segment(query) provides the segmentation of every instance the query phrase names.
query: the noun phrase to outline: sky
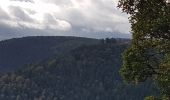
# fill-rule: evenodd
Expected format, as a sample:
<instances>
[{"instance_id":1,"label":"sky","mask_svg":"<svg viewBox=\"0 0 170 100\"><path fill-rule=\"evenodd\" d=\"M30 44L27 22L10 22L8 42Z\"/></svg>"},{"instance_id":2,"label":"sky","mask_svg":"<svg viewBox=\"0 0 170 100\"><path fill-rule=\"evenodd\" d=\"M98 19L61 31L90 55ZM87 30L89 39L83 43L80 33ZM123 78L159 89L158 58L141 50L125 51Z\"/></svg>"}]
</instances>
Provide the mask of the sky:
<instances>
[{"instance_id":1,"label":"sky","mask_svg":"<svg viewBox=\"0 0 170 100\"><path fill-rule=\"evenodd\" d=\"M12 38L30 36L76 36L80 37L101 38L111 37L120 38L127 38L131 37L130 30L130 25L128 21L128 15L124 13L122 13L120 9L117 8L117 6L118 0L0 0L0 40L2 40Z\"/></svg>"}]
</instances>

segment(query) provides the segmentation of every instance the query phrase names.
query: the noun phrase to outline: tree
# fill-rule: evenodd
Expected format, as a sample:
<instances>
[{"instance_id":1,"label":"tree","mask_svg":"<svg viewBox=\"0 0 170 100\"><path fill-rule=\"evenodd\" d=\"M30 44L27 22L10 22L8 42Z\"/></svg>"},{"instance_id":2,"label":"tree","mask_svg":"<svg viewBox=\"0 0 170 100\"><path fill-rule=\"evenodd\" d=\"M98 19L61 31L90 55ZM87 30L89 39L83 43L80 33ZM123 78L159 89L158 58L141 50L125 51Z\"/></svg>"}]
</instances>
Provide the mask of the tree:
<instances>
[{"instance_id":1,"label":"tree","mask_svg":"<svg viewBox=\"0 0 170 100\"><path fill-rule=\"evenodd\" d=\"M123 12L125 12L130 15L129 20L131 24L132 31L132 42L130 47L124 52L123 61L123 65L120 71L124 79L128 82L136 83L145 81L148 79L153 79L154 81L158 86L164 98L166 98L170 99L170 6L168 6L165 0L119 0L119 2L118 7L122 9ZM149 96L147 99L148 100Z\"/></svg>"}]
</instances>

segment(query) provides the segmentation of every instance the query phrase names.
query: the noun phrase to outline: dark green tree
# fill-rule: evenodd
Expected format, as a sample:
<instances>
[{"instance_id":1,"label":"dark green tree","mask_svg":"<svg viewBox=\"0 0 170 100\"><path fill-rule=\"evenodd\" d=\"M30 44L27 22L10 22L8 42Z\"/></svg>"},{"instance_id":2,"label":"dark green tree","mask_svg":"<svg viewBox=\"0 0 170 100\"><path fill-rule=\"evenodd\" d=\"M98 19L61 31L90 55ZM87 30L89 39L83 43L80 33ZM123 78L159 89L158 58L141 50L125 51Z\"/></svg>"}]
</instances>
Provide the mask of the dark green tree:
<instances>
[{"instance_id":1,"label":"dark green tree","mask_svg":"<svg viewBox=\"0 0 170 100\"><path fill-rule=\"evenodd\" d=\"M132 41L131 45L125 52L123 57L124 61L123 60L123 65L120 71L124 79L128 82L137 83L146 81L148 79L153 79L154 81L158 86L162 95L163 95L161 99L166 99L164 100L170 99L170 7L166 2L165 0L119 0L119 2L118 7L122 9L123 12L125 12L130 15L129 20L131 24ZM148 99L154 100L157 98L152 97L148 97L145 99L149 100Z\"/></svg>"}]
</instances>

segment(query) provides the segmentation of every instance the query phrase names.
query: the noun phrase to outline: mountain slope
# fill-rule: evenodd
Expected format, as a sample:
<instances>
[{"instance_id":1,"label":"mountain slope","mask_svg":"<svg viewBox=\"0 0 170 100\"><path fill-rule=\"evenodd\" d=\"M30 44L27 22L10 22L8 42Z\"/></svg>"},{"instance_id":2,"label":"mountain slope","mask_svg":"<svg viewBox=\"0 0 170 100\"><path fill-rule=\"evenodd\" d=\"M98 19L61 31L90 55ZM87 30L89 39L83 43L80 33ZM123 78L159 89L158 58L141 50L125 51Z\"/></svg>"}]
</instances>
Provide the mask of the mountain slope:
<instances>
[{"instance_id":1,"label":"mountain slope","mask_svg":"<svg viewBox=\"0 0 170 100\"><path fill-rule=\"evenodd\" d=\"M2 41L0 43L0 72L9 71L16 69L26 64L39 62L46 59L51 58L55 56L61 55L64 53L69 52L69 51L82 45L88 45L95 44L99 42L99 40L95 39L86 38L72 37L64 37L60 36L54 37L47 36L43 37L44 36L41 36L37 37L26 37L17 39L13 39Z\"/></svg>"},{"instance_id":2,"label":"mountain slope","mask_svg":"<svg viewBox=\"0 0 170 100\"><path fill-rule=\"evenodd\" d=\"M12 73L5 74L0 76L0 83L1 81L0 90L0 100L143 100L144 97L152 94L156 94L155 92L156 90L151 82L148 82L144 84L141 84L135 87L131 85L127 85L123 84L119 74L119 70L122 63L121 58L121 54L127 46L127 44L113 44L102 43L98 44L85 46L81 46L71 50L67 53L60 55L49 60L43 63L37 64L32 64L27 66L23 69L19 71Z\"/></svg>"}]
</instances>

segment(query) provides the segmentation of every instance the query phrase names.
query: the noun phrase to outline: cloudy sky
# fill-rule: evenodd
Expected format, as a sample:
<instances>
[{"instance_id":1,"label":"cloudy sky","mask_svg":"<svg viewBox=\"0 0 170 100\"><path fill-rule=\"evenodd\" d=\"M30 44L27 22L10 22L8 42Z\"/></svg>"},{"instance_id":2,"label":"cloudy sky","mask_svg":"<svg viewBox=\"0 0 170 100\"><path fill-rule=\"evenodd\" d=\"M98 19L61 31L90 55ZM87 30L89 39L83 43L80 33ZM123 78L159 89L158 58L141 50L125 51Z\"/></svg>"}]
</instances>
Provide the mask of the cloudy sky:
<instances>
[{"instance_id":1,"label":"cloudy sky","mask_svg":"<svg viewBox=\"0 0 170 100\"><path fill-rule=\"evenodd\" d=\"M117 6L117 0L0 0L0 40L17 37L30 36L37 36L44 35L42 36L51 35L59 36L57 35L68 36L66 35L73 36L79 36L95 38L116 37L130 37L130 25L128 22L128 17L127 15L122 13L116 6Z\"/></svg>"}]
</instances>

